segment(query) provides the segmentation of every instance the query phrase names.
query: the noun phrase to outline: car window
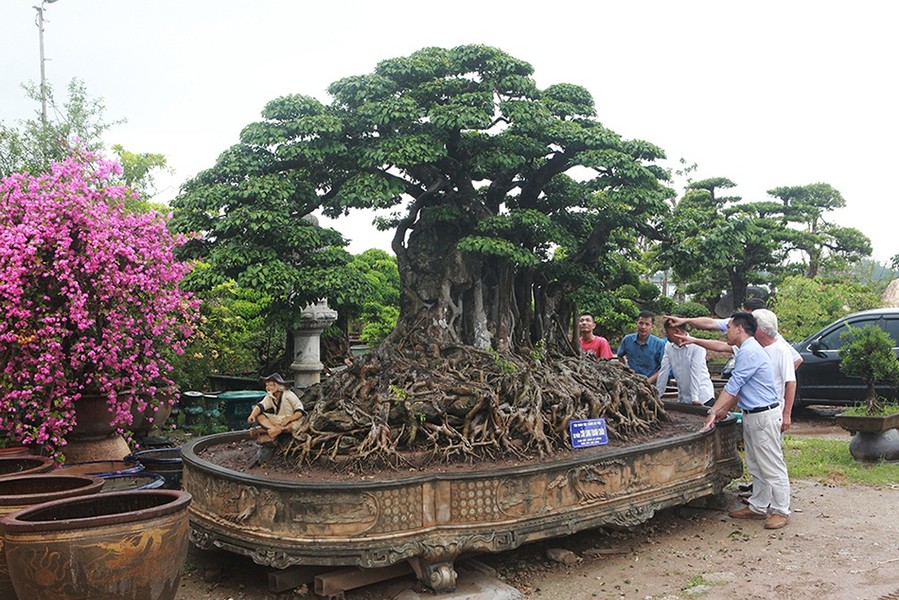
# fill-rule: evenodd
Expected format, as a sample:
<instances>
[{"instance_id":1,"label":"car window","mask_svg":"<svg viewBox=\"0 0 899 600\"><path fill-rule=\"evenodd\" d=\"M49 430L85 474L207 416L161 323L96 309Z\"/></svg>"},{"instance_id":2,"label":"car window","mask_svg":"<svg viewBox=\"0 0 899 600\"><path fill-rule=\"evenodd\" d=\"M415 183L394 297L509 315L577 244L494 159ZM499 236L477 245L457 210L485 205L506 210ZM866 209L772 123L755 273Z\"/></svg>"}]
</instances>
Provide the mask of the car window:
<instances>
[{"instance_id":1,"label":"car window","mask_svg":"<svg viewBox=\"0 0 899 600\"><path fill-rule=\"evenodd\" d=\"M820 346L822 350L839 350L846 342L840 337L848 329L845 323L841 323L840 325L820 338ZM868 325L876 325L878 320L872 319L856 321L852 323L852 328L861 328Z\"/></svg>"},{"instance_id":2,"label":"car window","mask_svg":"<svg viewBox=\"0 0 899 600\"><path fill-rule=\"evenodd\" d=\"M893 343L894 347L899 347L899 319L887 319L885 322L885 329L889 336L893 339Z\"/></svg>"}]
</instances>

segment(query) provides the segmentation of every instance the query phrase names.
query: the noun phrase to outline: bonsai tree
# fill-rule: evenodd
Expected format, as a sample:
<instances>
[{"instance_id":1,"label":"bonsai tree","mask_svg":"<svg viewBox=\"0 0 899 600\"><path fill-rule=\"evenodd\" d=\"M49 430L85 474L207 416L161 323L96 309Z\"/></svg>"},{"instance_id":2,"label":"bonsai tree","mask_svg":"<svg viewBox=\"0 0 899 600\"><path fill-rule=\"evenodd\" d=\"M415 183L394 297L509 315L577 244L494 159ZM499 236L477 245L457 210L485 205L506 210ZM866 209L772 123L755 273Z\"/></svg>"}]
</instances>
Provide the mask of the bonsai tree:
<instances>
[{"instance_id":1,"label":"bonsai tree","mask_svg":"<svg viewBox=\"0 0 899 600\"><path fill-rule=\"evenodd\" d=\"M131 425L134 414L142 414L154 402L157 389L171 385L166 353L182 351L196 317L197 303L178 287L188 268L174 259L173 250L182 240L168 232L165 218L154 213L142 214L127 210L128 188L110 183L121 171L120 165L78 152L41 175L17 173L0 180L0 435L55 455L65 444L65 437L76 423L75 405L85 394L106 396L112 423L121 433Z\"/></svg>"},{"instance_id":2,"label":"bonsai tree","mask_svg":"<svg viewBox=\"0 0 899 600\"><path fill-rule=\"evenodd\" d=\"M841 336L847 342L840 350L840 368L847 375L861 378L866 386L866 406L868 415L875 415L881 412L883 407L883 398L877 394L876 386L877 382L886 382L895 387L899 381L899 360L893 350L894 342L885 331L875 325L868 325L862 328L851 328Z\"/></svg>"},{"instance_id":3,"label":"bonsai tree","mask_svg":"<svg viewBox=\"0 0 899 600\"><path fill-rule=\"evenodd\" d=\"M378 348L345 372L308 391L302 401L310 408L307 428L295 435L294 456L298 461L339 456L365 461L398 463L400 448L420 449L440 458L484 459L501 455L543 456L565 446L570 420L605 416L611 437L621 439L653 430L662 408L651 385L618 365L583 358L573 332L579 310L602 311L603 306L576 302L578 290L615 290L630 258L639 254L637 236L655 237L668 209L667 172L654 162L665 154L647 141L624 139L598 121L592 95L582 87L561 83L538 89L531 65L492 47L473 45L449 49L431 48L380 62L372 73L344 78L329 86L330 103L300 94L277 98L264 107L262 119L245 127L239 143L222 153L217 164L187 184L175 202L175 224L185 231L215 232L239 215L256 214L260 206L285 206L292 218L268 227L230 227L186 248L216 264L236 265L238 250L259 262L272 253L272 231L283 229L300 236L299 217L317 209L334 218L356 208L393 209L378 225L394 231L393 243L401 288L397 325ZM260 271L254 263L242 268L250 274ZM289 298L304 299L301 288Z\"/></svg>"}]
</instances>

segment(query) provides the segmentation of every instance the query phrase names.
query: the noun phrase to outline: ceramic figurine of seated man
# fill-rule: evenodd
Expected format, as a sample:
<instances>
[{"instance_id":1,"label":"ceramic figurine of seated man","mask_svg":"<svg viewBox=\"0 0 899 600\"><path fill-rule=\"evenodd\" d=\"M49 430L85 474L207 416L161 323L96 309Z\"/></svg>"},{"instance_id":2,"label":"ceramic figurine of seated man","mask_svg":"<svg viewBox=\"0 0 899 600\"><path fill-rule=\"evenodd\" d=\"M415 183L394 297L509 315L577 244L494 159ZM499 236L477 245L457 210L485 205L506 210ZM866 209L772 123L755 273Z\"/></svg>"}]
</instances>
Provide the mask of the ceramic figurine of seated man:
<instances>
[{"instance_id":1,"label":"ceramic figurine of seated man","mask_svg":"<svg viewBox=\"0 0 899 600\"><path fill-rule=\"evenodd\" d=\"M251 424L258 424L259 427L251 429L251 433L258 443L274 442L277 437L285 432L293 432L300 424L300 420L305 414L302 403L295 393L290 390L288 385L280 374L276 373L262 379L265 383L266 395L261 401L254 406L247 420Z\"/></svg>"}]
</instances>

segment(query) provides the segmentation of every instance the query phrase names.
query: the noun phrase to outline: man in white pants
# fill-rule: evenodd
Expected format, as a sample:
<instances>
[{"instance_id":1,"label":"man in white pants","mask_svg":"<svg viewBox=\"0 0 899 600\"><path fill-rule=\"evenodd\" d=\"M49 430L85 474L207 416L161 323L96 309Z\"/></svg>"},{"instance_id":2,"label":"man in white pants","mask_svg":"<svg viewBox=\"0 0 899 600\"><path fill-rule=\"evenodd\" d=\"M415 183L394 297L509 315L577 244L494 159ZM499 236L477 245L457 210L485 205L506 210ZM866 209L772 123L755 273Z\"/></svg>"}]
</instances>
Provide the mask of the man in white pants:
<instances>
[{"instance_id":1,"label":"man in white pants","mask_svg":"<svg viewBox=\"0 0 899 600\"><path fill-rule=\"evenodd\" d=\"M708 414L703 430L711 429L717 421L726 417L729 410L737 403L742 411L742 418L746 465L753 478L753 492L746 507L728 512L732 518L765 519L765 529L780 529L788 524L790 512L790 484L782 449L782 410L772 362L768 354L755 339L757 321L751 313L738 312L733 315L727 326L727 343L740 349L735 354L735 365L733 373Z\"/></svg>"}]
</instances>

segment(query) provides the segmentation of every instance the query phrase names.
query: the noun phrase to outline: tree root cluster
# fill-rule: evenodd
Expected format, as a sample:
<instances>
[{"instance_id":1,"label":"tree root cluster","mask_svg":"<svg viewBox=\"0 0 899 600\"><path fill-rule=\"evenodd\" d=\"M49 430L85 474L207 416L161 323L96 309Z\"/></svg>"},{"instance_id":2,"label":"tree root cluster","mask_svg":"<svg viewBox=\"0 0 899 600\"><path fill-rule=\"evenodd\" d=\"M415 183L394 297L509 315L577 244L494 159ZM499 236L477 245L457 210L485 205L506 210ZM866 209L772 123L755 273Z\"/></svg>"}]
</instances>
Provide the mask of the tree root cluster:
<instances>
[{"instance_id":1,"label":"tree root cluster","mask_svg":"<svg viewBox=\"0 0 899 600\"><path fill-rule=\"evenodd\" d=\"M308 390L302 399L309 413L288 444L281 445L280 456L288 465L327 464L353 469L407 466L410 453L427 462L481 461L502 458L546 457L570 445L568 425L571 420L605 417L609 439L627 441L631 436L650 433L666 415L654 389L643 377L616 363L596 360L593 356L532 358L503 355L466 346L443 347L425 356L418 352L412 358L386 343L344 372Z\"/></svg>"}]
</instances>

